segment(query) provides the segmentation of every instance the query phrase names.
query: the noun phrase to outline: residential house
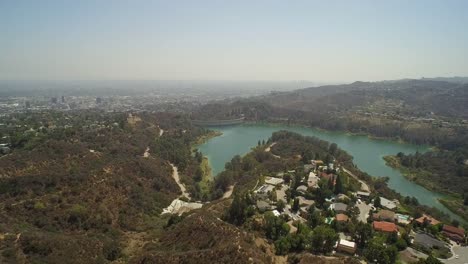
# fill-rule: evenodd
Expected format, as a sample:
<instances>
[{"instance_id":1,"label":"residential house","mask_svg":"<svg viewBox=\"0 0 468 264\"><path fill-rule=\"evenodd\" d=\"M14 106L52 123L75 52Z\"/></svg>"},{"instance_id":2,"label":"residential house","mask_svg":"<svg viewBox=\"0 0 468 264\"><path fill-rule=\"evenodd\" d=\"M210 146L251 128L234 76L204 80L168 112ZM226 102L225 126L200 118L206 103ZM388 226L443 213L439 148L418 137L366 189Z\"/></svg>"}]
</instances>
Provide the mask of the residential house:
<instances>
[{"instance_id":1,"label":"residential house","mask_svg":"<svg viewBox=\"0 0 468 264\"><path fill-rule=\"evenodd\" d=\"M430 234L424 233L416 233L414 236L414 241L413 243L420 246L430 250L430 249L435 248L442 248L446 246L445 243L435 238Z\"/></svg>"},{"instance_id":2,"label":"residential house","mask_svg":"<svg viewBox=\"0 0 468 264\"><path fill-rule=\"evenodd\" d=\"M300 207L299 210L299 215L302 217L307 218L308 212L310 207L314 205L315 203L315 201L306 199L302 196L298 196L297 199L298 197Z\"/></svg>"},{"instance_id":3,"label":"residential house","mask_svg":"<svg viewBox=\"0 0 468 264\"><path fill-rule=\"evenodd\" d=\"M337 214L335 217L336 221L339 222L347 222L349 221L349 217L347 215L343 214L339 213L341 214Z\"/></svg>"},{"instance_id":4,"label":"residential house","mask_svg":"<svg viewBox=\"0 0 468 264\"><path fill-rule=\"evenodd\" d=\"M284 183L284 180L281 178L266 177L265 182L267 184L275 186L279 185Z\"/></svg>"},{"instance_id":5,"label":"residential house","mask_svg":"<svg viewBox=\"0 0 468 264\"><path fill-rule=\"evenodd\" d=\"M461 243L465 242L465 233L464 229L448 225L444 225L442 231L443 234L452 240L456 242Z\"/></svg>"},{"instance_id":6,"label":"residential house","mask_svg":"<svg viewBox=\"0 0 468 264\"><path fill-rule=\"evenodd\" d=\"M353 255L355 254L357 246L355 242L349 241L344 239L340 239L337 245L336 251L346 253Z\"/></svg>"},{"instance_id":7,"label":"residential house","mask_svg":"<svg viewBox=\"0 0 468 264\"><path fill-rule=\"evenodd\" d=\"M258 200L256 203L257 208L261 211L264 211L271 210L271 205L268 203L262 200Z\"/></svg>"},{"instance_id":8,"label":"residential house","mask_svg":"<svg viewBox=\"0 0 468 264\"><path fill-rule=\"evenodd\" d=\"M334 203L330 205L329 209L333 210L337 213L343 213L347 211L347 205L343 203Z\"/></svg>"},{"instance_id":9,"label":"residential house","mask_svg":"<svg viewBox=\"0 0 468 264\"><path fill-rule=\"evenodd\" d=\"M316 203L314 202L316 201L307 199L306 198L302 196L298 196L297 199L298 197L300 207L306 207L308 208Z\"/></svg>"},{"instance_id":10,"label":"residential house","mask_svg":"<svg viewBox=\"0 0 468 264\"><path fill-rule=\"evenodd\" d=\"M433 225L433 226L438 224L441 222L436 219L428 215L424 214L419 218L415 219L415 222L421 225L427 224L429 225Z\"/></svg>"},{"instance_id":11,"label":"residential house","mask_svg":"<svg viewBox=\"0 0 468 264\"><path fill-rule=\"evenodd\" d=\"M397 201L395 200L392 201L392 200L387 199L383 197L380 197L381 203L382 206L390 210L392 210L396 208L397 206Z\"/></svg>"},{"instance_id":12,"label":"residential house","mask_svg":"<svg viewBox=\"0 0 468 264\"><path fill-rule=\"evenodd\" d=\"M387 233L391 233L398 232L398 230L397 226L393 223L381 221L374 221L373 224L373 229L376 231Z\"/></svg>"},{"instance_id":13,"label":"residential house","mask_svg":"<svg viewBox=\"0 0 468 264\"><path fill-rule=\"evenodd\" d=\"M300 186L296 188L296 192L297 191L301 193L306 193L308 188L307 186L301 185Z\"/></svg>"},{"instance_id":14,"label":"residential house","mask_svg":"<svg viewBox=\"0 0 468 264\"><path fill-rule=\"evenodd\" d=\"M256 193L258 197L260 197L264 199L266 199L269 193L274 190L274 186L273 185L269 185L265 184L261 186L254 192Z\"/></svg>"},{"instance_id":15,"label":"residential house","mask_svg":"<svg viewBox=\"0 0 468 264\"><path fill-rule=\"evenodd\" d=\"M320 179L319 176L318 178L314 172L310 172L309 175L307 182L308 187L313 188L318 188L318 183Z\"/></svg>"},{"instance_id":16,"label":"residential house","mask_svg":"<svg viewBox=\"0 0 468 264\"><path fill-rule=\"evenodd\" d=\"M358 191L356 194L356 195L359 199L368 201L370 196L370 193L368 192Z\"/></svg>"},{"instance_id":17,"label":"residential house","mask_svg":"<svg viewBox=\"0 0 468 264\"><path fill-rule=\"evenodd\" d=\"M381 221L394 222L395 218L395 213L392 211L387 210L383 209L385 210L381 210L378 212L373 214L373 220L376 221Z\"/></svg>"}]
</instances>

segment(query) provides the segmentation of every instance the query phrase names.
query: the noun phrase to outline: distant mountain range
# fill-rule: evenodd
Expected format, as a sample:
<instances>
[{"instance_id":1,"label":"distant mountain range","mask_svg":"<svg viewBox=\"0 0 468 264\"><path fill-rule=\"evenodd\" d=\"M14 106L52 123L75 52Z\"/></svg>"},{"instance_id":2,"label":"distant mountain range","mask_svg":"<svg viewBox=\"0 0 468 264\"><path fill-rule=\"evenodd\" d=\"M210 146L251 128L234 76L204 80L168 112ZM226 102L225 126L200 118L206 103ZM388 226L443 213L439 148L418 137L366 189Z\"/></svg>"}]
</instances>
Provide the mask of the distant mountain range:
<instances>
[{"instance_id":1,"label":"distant mountain range","mask_svg":"<svg viewBox=\"0 0 468 264\"><path fill-rule=\"evenodd\" d=\"M307 88L289 92L273 93L257 99L277 107L294 110L321 112L340 111L345 111L370 106L384 101L396 103L400 103L402 110L412 111L414 115L420 116L425 113L432 113L442 116L468 118L468 84L436 80L425 79L415 80L410 79L406 80L387 81L377 82L356 82L344 85L333 85Z\"/></svg>"},{"instance_id":2,"label":"distant mountain range","mask_svg":"<svg viewBox=\"0 0 468 264\"><path fill-rule=\"evenodd\" d=\"M424 80L429 80L442 81L458 83L468 83L468 77L438 77L434 78L421 78Z\"/></svg>"}]
</instances>

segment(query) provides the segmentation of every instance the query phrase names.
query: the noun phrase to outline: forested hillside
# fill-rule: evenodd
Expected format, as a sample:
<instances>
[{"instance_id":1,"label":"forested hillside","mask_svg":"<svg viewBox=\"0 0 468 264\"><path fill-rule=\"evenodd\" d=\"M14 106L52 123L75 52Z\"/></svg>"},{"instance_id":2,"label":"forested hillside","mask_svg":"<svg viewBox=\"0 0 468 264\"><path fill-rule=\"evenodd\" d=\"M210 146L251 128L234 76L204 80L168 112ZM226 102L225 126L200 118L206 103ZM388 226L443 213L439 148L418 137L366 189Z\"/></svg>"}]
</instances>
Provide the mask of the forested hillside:
<instances>
[{"instance_id":1,"label":"forested hillside","mask_svg":"<svg viewBox=\"0 0 468 264\"><path fill-rule=\"evenodd\" d=\"M401 80L370 83L366 82L357 82L347 85L326 86L309 88L290 92L275 93L265 96L223 104L207 105L194 112L192 117L209 119L214 116L238 116L243 113L248 121L285 122L306 125L331 130L347 131L355 133L364 133L378 137L400 139L410 142L420 144L443 145L455 140L468 128L468 85L464 84L427 80Z\"/></svg>"},{"instance_id":2,"label":"forested hillside","mask_svg":"<svg viewBox=\"0 0 468 264\"><path fill-rule=\"evenodd\" d=\"M272 93L268 95L224 104L206 105L194 112L192 117L208 119L213 116L235 117L243 114L248 122L277 122L315 127L335 131L342 131L421 144L436 146L437 151L406 159L418 160L412 166L419 165L418 169L426 172L410 178L434 190L455 194L459 197L465 197L467 189L466 183L466 163L468 155L468 85L463 82L451 82L440 80L420 79L422 80L406 80L375 82L356 82L351 84L316 87L281 93Z\"/></svg>"},{"instance_id":3,"label":"forested hillside","mask_svg":"<svg viewBox=\"0 0 468 264\"><path fill-rule=\"evenodd\" d=\"M131 246L135 239L143 243L152 239L150 234L162 228L166 220L160 217L163 208L169 205L181 192L172 176L171 162L180 167L181 173L191 175L190 165L197 162L191 154L191 144L207 131L192 126L185 117L168 114L117 114L98 112L85 112L67 113L47 112L6 117L1 121L6 125L2 133L11 140L12 153L0 157L0 253L0 263L15 263L23 261L30 263L100 263L117 260L137 254L140 249ZM171 142L169 155L164 153L164 147L156 148L161 137L167 138L166 142ZM149 155L143 155L150 145Z\"/></svg>"}]
</instances>

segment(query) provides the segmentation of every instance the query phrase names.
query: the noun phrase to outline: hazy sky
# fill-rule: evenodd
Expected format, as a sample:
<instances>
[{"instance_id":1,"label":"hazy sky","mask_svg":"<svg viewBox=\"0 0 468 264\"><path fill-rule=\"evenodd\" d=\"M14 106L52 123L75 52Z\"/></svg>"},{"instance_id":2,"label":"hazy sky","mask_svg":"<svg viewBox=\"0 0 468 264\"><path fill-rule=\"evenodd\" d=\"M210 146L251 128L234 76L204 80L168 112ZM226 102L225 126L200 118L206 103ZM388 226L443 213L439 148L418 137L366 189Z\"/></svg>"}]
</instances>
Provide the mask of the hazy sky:
<instances>
[{"instance_id":1,"label":"hazy sky","mask_svg":"<svg viewBox=\"0 0 468 264\"><path fill-rule=\"evenodd\" d=\"M109 79L184 80L292 80L335 81L374 80L444 76L468 76L468 1L430 0L412 1L285 1L205 1L201 0L177 1L60 0L56 1L39 0L1 0L0 5L0 79L96 80Z\"/></svg>"}]
</instances>

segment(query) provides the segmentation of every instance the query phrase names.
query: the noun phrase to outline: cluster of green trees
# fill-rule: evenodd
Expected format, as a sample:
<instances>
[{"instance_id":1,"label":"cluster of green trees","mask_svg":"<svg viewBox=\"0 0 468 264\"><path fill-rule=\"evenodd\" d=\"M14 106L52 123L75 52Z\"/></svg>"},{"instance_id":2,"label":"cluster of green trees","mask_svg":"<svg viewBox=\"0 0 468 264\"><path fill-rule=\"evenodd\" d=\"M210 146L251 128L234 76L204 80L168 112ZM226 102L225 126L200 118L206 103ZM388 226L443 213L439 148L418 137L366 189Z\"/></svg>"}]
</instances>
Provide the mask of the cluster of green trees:
<instances>
[{"instance_id":1,"label":"cluster of green trees","mask_svg":"<svg viewBox=\"0 0 468 264\"><path fill-rule=\"evenodd\" d=\"M243 194L236 194L230 207L224 219L235 225L239 226L245 223L248 217L251 217L255 212L254 201L250 193Z\"/></svg>"},{"instance_id":2,"label":"cluster of green trees","mask_svg":"<svg viewBox=\"0 0 468 264\"><path fill-rule=\"evenodd\" d=\"M352 162L352 157L344 151L338 148L336 144L321 140L315 137L305 136L287 131L280 131L273 133L269 142L278 142L271 150L274 154L283 157L292 157L296 155L301 155L302 161L303 163L308 164L312 159L323 160L326 165L336 160L342 163L348 163Z\"/></svg>"},{"instance_id":3,"label":"cluster of green trees","mask_svg":"<svg viewBox=\"0 0 468 264\"><path fill-rule=\"evenodd\" d=\"M466 193L468 194L468 184L466 179L468 179L468 165L464 163L468 158L468 154L466 154L461 151L437 151L431 152L410 154L406 155L402 153L398 153L396 157L399 163L411 173L416 175L417 181L432 189L439 191L451 193L454 192L462 196Z\"/></svg>"},{"instance_id":4,"label":"cluster of green trees","mask_svg":"<svg viewBox=\"0 0 468 264\"><path fill-rule=\"evenodd\" d=\"M238 155L234 156L231 160L225 164L225 170L217 175L214 180L212 192L213 194L213 199L220 198L230 185L236 184L235 193L242 193L253 188L262 175L266 175L294 168L297 166L297 161L278 159L273 156L269 153L265 152L263 148L259 147L242 157Z\"/></svg>"}]
</instances>

